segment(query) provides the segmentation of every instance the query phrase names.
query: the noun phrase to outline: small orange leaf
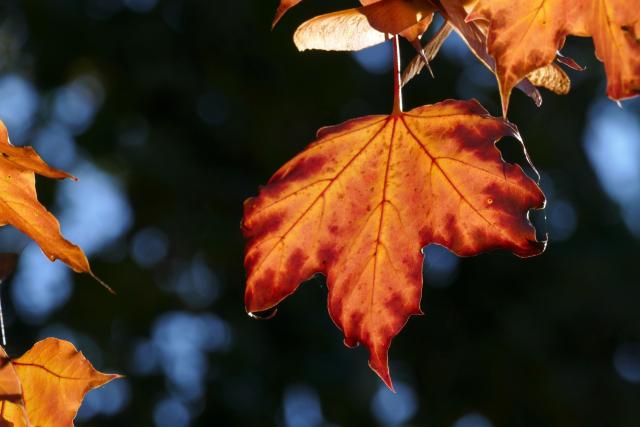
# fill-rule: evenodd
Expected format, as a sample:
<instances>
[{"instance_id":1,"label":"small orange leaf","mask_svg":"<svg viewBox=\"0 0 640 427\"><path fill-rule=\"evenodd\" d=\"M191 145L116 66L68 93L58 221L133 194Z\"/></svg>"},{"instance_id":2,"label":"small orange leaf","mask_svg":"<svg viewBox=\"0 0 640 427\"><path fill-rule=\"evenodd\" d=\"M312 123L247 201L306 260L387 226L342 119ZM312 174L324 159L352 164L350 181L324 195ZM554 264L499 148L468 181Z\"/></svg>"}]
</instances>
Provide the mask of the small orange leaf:
<instances>
[{"instance_id":1,"label":"small orange leaf","mask_svg":"<svg viewBox=\"0 0 640 427\"><path fill-rule=\"evenodd\" d=\"M3 349L2 352L4 365L0 371L0 382L8 388L0 390L0 427L4 421L15 427L29 426L46 427L73 427L73 421L86 393L92 389L99 387L121 376L112 374L104 374L95 370L89 361L69 342L53 338L46 338L36 344L20 358L10 361ZM15 392L22 390L18 398L15 397Z\"/></svg>"},{"instance_id":2,"label":"small orange leaf","mask_svg":"<svg viewBox=\"0 0 640 427\"><path fill-rule=\"evenodd\" d=\"M488 20L488 52L495 58L497 74L505 112L512 88L529 73L552 63L565 41L566 35L593 36L597 58L604 63L608 81L607 94L611 99L620 100L640 94L640 46L637 29L640 21L640 0L480 0L466 20Z\"/></svg>"},{"instance_id":3,"label":"small orange leaf","mask_svg":"<svg viewBox=\"0 0 640 427\"><path fill-rule=\"evenodd\" d=\"M62 237L57 219L38 202L35 186L35 173L46 177L59 179L64 178L74 178L65 172L52 168L45 163L31 147L16 147L10 144L6 127L0 121L0 225L10 224L31 237L51 260L59 259L66 263L76 272L91 272L88 260L82 250Z\"/></svg>"},{"instance_id":4,"label":"small orange leaf","mask_svg":"<svg viewBox=\"0 0 640 427\"><path fill-rule=\"evenodd\" d=\"M475 101L447 101L388 116L367 116L319 131L317 140L278 171L256 197L245 201L243 231L247 240L245 263L248 275L245 296L246 309L251 313L270 309L296 290L300 283L319 273L327 274L329 316L343 332L347 346L363 343L369 350L371 368L391 387L387 355L392 338L402 329L409 316L419 314L422 284L422 247L432 243L440 244L465 257L498 248L510 250L520 256L533 256L544 250L545 244L536 240L535 232L527 217L528 210L544 207L544 197L537 185L516 165L504 163L494 143L503 136L519 137L514 127L503 119L493 118Z\"/></svg>"}]
</instances>

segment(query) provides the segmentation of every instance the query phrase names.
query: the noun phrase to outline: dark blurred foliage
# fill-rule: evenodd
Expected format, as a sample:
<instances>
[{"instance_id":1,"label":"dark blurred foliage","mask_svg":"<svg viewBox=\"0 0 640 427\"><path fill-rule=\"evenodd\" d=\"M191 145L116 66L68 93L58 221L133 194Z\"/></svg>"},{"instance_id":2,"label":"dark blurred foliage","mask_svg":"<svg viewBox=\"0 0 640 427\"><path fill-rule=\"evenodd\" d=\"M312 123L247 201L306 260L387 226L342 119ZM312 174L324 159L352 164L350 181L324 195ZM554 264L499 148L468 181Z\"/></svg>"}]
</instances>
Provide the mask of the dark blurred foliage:
<instances>
[{"instance_id":1,"label":"dark blurred foliage","mask_svg":"<svg viewBox=\"0 0 640 427\"><path fill-rule=\"evenodd\" d=\"M273 321L252 321L243 310L243 242L239 227L243 203L282 164L311 141L317 128L360 115L389 112L392 82L384 46L359 53L296 52L291 37L296 25L315 14L350 6L355 2L308 0L290 12L273 32L269 26L277 1L145 0L6 0L0 10L0 110L16 144L36 145L45 159L78 175L80 183L55 184L39 178L40 197L62 217L63 232L87 248L96 273L118 291L114 298L88 277L52 268L32 245L25 247L15 278L4 291L10 354L18 356L43 335L68 337L101 369L126 374L126 378L91 394L80 414L78 425L166 426L245 425L311 426L400 425L473 427L532 426L640 426L640 200L640 126L638 102L625 102L623 111L605 99L603 66L594 59L591 40L571 38L565 51L588 68L584 73L570 72L574 85L569 96L546 94L540 110L519 92L512 97L510 118L519 127L549 198L546 214L534 214L542 232L550 233L547 253L527 261L499 251L460 261L440 248L428 248L422 308L427 315L412 319L391 346L391 366L398 393L390 394L367 366L365 349L348 350L326 312L326 287L322 278L313 278L281 305ZM500 114L495 81L453 36L432 65L436 80L423 73L405 89L405 108L455 97L479 99L493 114ZM16 233L2 231L3 250L22 250L27 242ZM517 142L501 141L504 156L515 161L523 157ZM413 54L403 45L405 60Z\"/></svg>"}]
</instances>

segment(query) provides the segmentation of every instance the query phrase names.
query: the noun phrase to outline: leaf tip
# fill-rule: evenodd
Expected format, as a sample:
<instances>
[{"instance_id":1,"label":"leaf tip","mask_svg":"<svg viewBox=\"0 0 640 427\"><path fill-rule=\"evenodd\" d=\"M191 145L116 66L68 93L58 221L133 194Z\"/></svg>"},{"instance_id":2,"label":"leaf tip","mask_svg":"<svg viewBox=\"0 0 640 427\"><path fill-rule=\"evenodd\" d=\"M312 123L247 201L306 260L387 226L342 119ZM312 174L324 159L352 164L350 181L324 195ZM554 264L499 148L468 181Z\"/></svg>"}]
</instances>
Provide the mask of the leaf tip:
<instances>
[{"instance_id":1,"label":"leaf tip","mask_svg":"<svg viewBox=\"0 0 640 427\"><path fill-rule=\"evenodd\" d=\"M117 293L105 282L97 276L90 270L89 269L88 274L102 286L110 293L113 295L117 295Z\"/></svg>"},{"instance_id":2,"label":"leaf tip","mask_svg":"<svg viewBox=\"0 0 640 427\"><path fill-rule=\"evenodd\" d=\"M272 310L258 311L251 311L247 310L247 315L251 318L257 320L269 320L275 317L278 312L278 308L273 308Z\"/></svg>"},{"instance_id":3,"label":"leaf tip","mask_svg":"<svg viewBox=\"0 0 640 427\"><path fill-rule=\"evenodd\" d=\"M274 17L272 21L271 27L272 31L287 11L302 0L282 0L275 13Z\"/></svg>"},{"instance_id":4,"label":"leaf tip","mask_svg":"<svg viewBox=\"0 0 640 427\"><path fill-rule=\"evenodd\" d=\"M388 364L386 360L384 362L380 361L376 361L370 360L369 362L369 366L378 376L382 380L389 390L395 394L396 392L391 378L389 369Z\"/></svg>"},{"instance_id":5,"label":"leaf tip","mask_svg":"<svg viewBox=\"0 0 640 427\"><path fill-rule=\"evenodd\" d=\"M391 378L388 361L388 351L389 345L385 345L383 344L381 348L377 348L374 343L374 347L370 347L370 357L368 363L369 367L373 370L391 391L395 394L395 389Z\"/></svg>"},{"instance_id":6,"label":"leaf tip","mask_svg":"<svg viewBox=\"0 0 640 427\"><path fill-rule=\"evenodd\" d=\"M565 56L560 52L558 50L557 54L556 61L576 71L578 71L582 72L586 70L586 66L584 66L576 62L573 58L566 56Z\"/></svg>"},{"instance_id":7,"label":"leaf tip","mask_svg":"<svg viewBox=\"0 0 640 427\"><path fill-rule=\"evenodd\" d=\"M106 374L102 373L107 377L107 382L114 381L112 380L122 379L126 378L126 375L120 374Z\"/></svg>"}]
</instances>

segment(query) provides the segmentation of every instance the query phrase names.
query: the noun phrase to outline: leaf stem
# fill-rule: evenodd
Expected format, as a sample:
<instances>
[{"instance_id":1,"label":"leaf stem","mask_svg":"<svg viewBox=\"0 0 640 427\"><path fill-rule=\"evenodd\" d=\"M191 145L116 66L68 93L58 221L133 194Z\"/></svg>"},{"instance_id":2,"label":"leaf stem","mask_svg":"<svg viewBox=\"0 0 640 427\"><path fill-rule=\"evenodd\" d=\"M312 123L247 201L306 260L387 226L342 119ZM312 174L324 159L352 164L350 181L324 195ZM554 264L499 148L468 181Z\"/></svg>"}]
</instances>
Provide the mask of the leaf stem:
<instances>
[{"instance_id":1,"label":"leaf stem","mask_svg":"<svg viewBox=\"0 0 640 427\"><path fill-rule=\"evenodd\" d=\"M392 40L393 48L393 66L394 88L394 94L393 109L392 114L396 115L402 113L403 109L402 94L401 60L400 55L399 43L399 39L398 35L394 35Z\"/></svg>"}]
</instances>

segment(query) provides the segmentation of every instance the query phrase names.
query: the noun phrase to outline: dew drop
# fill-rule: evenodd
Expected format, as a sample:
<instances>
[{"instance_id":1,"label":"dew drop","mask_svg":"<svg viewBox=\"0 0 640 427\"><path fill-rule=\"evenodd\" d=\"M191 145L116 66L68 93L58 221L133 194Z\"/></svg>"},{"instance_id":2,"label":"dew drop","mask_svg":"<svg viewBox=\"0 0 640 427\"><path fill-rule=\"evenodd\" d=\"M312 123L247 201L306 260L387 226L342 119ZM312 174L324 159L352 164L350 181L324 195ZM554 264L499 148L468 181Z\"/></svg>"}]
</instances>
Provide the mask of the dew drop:
<instances>
[{"instance_id":1,"label":"dew drop","mask_svg":"<svg viewBox=\"0 0 640 427\"><path fill-rule=\"evenodd\" d=\"M274 318L277 313L278 309L275 307L264 311L254 312L248 312L247 315L253 319L260 320L268 320Z\"/></svg>"}]
</instances>

